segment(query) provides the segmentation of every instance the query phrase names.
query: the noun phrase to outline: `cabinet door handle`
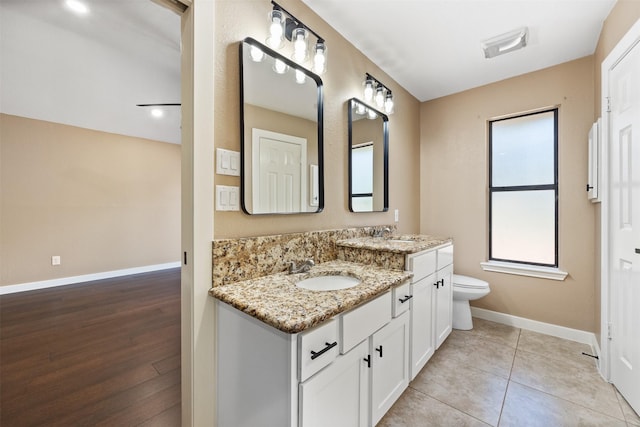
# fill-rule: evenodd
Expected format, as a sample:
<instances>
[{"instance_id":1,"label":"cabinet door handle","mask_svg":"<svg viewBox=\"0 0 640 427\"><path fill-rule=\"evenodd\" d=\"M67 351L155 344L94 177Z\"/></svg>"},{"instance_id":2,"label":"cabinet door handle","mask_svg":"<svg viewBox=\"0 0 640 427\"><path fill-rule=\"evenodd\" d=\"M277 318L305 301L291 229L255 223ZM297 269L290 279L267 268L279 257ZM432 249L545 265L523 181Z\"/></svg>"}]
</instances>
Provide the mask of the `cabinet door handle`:
<instances>
[{"instance_id":1,"label":"cabinet door handle","mask_svg":"<svg viewBox=\"0 0 640 427\"><path fill-rule=\"evenodd\" d=\"M433 285L437 287L435 288L439 288L439 286L440 282L438 281L433 284Z\"/></svg>"},{"instance_id":2,"label":"cabinet door handle","mask_svg":"<svg viewBox=\"0 0 640 427\"><path fill-rule=\"evenodd\" d=\"M326 347L319 351L320 352L311 351L311 360L313 360L320 356L331 349L337 346L337 341L332 342L334 343L325 343Z\"/></svg>"},{"instance_id":3,"label":"cabinet door handle","mask_svg":"<svg viewBox=\"0 0 640 427\"><path fill-rule=\"evenodd\" d=\"M441 285L439 286L444 287L445 283L445 281L446 280L442 279L440 280L441 284Z\"/></svg>"},{"instance_id":4,"label":"cabinet door handle","mask_svg":"<svg viewBox=\"0 0 640 427\"><path fill-rule=\"evenodd\" d=\"M405 295L405 297L399 299L400 303L404 303L411 299L414 296L410 295Z\"/></svg>"},{"instance_id":5,"label":"cabinet door handle","mask_svg":"<svg viewBox=\"0 0 640 427\"><path fill-rule=\"evenodd\" d=\"M367 355L367 357L363 359L366 363L367 361L367 367L370 368L371 368L371 360L370 355Z\"/></svg>"},{"instance_id":6,"label":"cabinet door handle","mask_svg":"<svg viewBox=\"0 0 640 427\"><path fill-rule=\"evenodd\" d=\"M594 188L595 187L588 185L590 184L586 184L586 190L587 192Z\"/></svg>"},{"instance_id":7,"label":"cabinet door handle","mask_svg":"<svg viewBox=\"0 0 640 427\"><path fill-rule=\"evenodd\" d=\"M380 347L375 349L378 353L379 352L381 359L383 356L383 347L381 344Z\"/></svg>"}]
</instances>

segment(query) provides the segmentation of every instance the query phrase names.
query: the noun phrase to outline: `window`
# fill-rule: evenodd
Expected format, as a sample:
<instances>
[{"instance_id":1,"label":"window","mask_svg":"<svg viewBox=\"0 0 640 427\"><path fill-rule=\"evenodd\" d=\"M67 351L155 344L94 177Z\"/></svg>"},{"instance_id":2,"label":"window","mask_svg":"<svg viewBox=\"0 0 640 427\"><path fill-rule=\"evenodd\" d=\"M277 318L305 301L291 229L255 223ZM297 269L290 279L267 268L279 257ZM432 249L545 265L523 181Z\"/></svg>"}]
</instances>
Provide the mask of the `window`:
<instances>
[{"instance_id":1,"label":"window","mask_svg":"<svg viewBox=\"0 0 640 427\"><path fill-rule=\"evenodd\" d=\"M352 173L352 210L355 212L369 212L373 210L373 165L374 161L373 152L373 142L369 142L352 147L352 170L356 173Z\"/></svg>"},{"instance_id":2,"label":"window","mask_svg":"<svg viewBox=\"0 0 640 427\"><path fill-rule=\"evenodd\" d=\"M502 261L550 267L558 267L558 166L557 157L558 135L558 109L543 111L489 122L490 159L489 200L490 212L489 261Z\"/></svg>"}]
</instances>

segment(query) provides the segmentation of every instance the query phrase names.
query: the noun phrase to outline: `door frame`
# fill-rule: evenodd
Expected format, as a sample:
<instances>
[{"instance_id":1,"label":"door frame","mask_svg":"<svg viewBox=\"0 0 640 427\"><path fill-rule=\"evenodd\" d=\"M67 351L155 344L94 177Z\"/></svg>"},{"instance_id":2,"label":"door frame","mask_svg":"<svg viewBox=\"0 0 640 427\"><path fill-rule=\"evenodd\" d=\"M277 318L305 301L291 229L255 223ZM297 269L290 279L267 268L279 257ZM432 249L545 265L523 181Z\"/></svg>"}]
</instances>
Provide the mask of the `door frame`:
<instances>
[{"instance_id":1,"label":"door frame","mask_svg":"<svg viewBox=\"0 0 640 427\"><path fill-rule=\"evenodd\" d=\"M600 361L599 368L601 374L607 381L611 381L611 349L609 343L609 330L611 323L611 290L609 284L610 267L609 262L609 223L610 219L609 210L609 155L609 113L608 100L610 95L609 88L610 72L626 54L640 42L640 18L621 39L603 61L601 67L601 119L602 129L601 134L602 138L601 163L602 170L600 187L602 196L601 217L601 250L600 254L601 268L601 317L600 340Z\"/></svg>"},{"instance_id":2,"label":"door frame","mask_svg":"<svg viewBox=\"0 0 640 427\"><path fill-rule=\"evenodd\" d=\"M212 243L214 236L214 128L215 34L215 1L203 0L178 0L186 6L181 18L182 157L181 238L181 388L182 426L210 426L216 424L216 380L215 371L217 367L214 299L208 295L212 278Z\"/></svg>"}]
</instances>

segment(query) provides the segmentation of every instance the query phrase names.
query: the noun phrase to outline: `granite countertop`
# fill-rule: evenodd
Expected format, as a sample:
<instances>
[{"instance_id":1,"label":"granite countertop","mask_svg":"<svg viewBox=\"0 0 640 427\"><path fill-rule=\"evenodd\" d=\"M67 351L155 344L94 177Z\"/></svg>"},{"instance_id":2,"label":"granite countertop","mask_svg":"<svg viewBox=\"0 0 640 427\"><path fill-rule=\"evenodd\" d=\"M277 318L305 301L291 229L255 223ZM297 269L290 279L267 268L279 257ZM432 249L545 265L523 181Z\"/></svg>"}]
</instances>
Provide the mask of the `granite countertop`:
<instances>
[{"instance_id":1,"label":"granite countertop","mask_svg":"<svg viewBox=\"0 0 640 427\"><path fill-rule=\"evenodd\" d=\"M453 242L452 238L441 237L426 235L393 235L382 237L364 237L341 240L336 241L337 246L378 251L382 251L405 254L415 253L430 249Z\"/></svg>"},{"instance_id":2,"label":"granite countertop","mask_svg":"<svg viewBox=\"0 0 640 427\"><path fill-rule=\"evenodd\" d=\"M372 266L336 260L316 265L307 273L293 274L281 273L211 288L209 292L212 296L286 333L297 333L317 325L341 313L357 306L412 278L413 273L405 271L388 270ZM295 283L309 277L335 274L353 276L361 280L361 283L351 288L331 291L315 291L298 288Z\"/></svg>"}]
</instances>

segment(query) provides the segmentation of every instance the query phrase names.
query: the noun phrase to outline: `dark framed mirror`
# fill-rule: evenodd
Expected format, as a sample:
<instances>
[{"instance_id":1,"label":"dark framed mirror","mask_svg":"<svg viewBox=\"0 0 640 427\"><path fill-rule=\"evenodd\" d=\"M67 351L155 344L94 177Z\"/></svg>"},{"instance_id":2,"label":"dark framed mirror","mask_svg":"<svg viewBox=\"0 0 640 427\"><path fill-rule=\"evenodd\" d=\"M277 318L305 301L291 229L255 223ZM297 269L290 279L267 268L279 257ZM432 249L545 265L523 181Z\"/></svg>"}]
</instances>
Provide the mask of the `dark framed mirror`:
<instances>
[{"instance_id":1,"label":"dark framed mirror","mask_svg":"<svg viewBox=\"0 0 640 427\"><path fill-rule=\"evenodd\" d=\"M387 211L389 206L388 187L388 117L384 114L356 98L351 98L348 105L349 159L349 208L351 212L380 212Z\"/></svg>"},{"instance_id":2,"label":"dark framed mirror","mask_svg":"<svg viewBox=\"0 0 640 427\"><path fill-rule=\"evenodd\" d=\"M320 77L250 37L240 43L241 203L246 214L281 214L314 213L322 211L324 204L323 167L323 87Z\"/></svg>"}]
</instances>

